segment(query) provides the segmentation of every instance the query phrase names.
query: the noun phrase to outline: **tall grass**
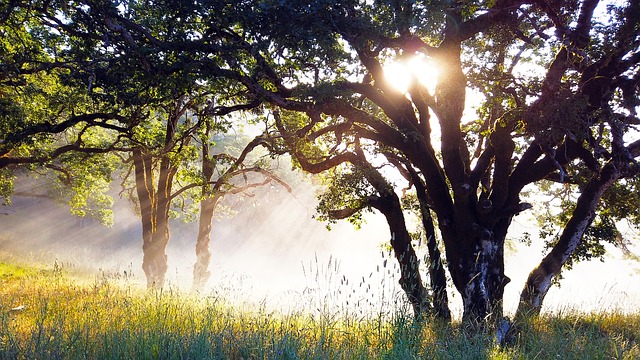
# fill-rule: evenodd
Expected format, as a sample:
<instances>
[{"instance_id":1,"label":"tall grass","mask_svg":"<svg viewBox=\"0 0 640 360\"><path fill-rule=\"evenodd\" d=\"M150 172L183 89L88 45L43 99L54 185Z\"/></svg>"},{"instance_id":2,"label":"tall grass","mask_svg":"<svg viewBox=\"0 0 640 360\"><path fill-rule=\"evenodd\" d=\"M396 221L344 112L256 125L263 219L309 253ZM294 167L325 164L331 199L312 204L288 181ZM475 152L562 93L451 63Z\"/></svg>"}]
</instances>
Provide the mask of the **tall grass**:
<instances>
[{"instance_id":1,"label":"tall grass","mask_svg":"<svg viewBox=\"0 0 640 360\"><path fill-rule=\"evenodd\" d=\"M93 279L79 278L57 266L48 269L0 262L0 359L633 359L640 358L640 315L566 313L546 316L521 325L522 331L511 346L503 348L496 346L490 334L467 334L460 326L431 322L421 326L414 323L410 314L402 311L376 315L322 311L293 311L289 313L273 312L264 307L233 304L220 297L196 297L174 291L148 292L112 279L100 278Z\"/></svg>"}]
</instances>

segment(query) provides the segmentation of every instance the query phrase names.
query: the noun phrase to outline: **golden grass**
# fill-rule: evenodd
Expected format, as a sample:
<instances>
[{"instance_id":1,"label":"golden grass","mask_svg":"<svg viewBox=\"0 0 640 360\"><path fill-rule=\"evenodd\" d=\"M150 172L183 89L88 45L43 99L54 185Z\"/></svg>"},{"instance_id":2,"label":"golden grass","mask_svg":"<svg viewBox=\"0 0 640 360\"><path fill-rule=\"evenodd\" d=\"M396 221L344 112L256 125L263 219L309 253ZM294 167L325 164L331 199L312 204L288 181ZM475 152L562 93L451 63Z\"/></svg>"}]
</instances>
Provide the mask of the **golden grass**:
<instances>
[{"instance_id":1,"label":"golden grass","mask_svg":"<svg viewBox=\"0 0 640 360\"><path fill-rule=\"evenodd\" d=\"M495 345L490 334L467 334L460 326L430 322L422 326L416 325L408 315L401 313L386 317L344 315L301 311L287 314L272 312L262 308L243 308L214 297L197 297L173 291L149 292L104 278L92 278L74 276L58 266L52 268L32 267L0 262L0 359L413 359L640 359L640 315L568 313L541 317L522 325L522 331L511 346L502 349Z\"/></svg>"}]
</instances>

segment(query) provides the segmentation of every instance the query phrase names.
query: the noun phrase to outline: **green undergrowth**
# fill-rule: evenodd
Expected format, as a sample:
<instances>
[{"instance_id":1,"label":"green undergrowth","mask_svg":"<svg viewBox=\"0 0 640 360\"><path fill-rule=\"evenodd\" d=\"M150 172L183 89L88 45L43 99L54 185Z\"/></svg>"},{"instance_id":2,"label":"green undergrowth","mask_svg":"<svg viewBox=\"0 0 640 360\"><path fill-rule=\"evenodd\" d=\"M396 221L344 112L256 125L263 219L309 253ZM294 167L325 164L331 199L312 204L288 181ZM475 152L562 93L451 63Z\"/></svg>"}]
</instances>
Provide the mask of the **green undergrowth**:
<instances>
[{"instance_id":1,"label":"green undergrowth","mask_svg":"<svg viewBox=\"0 0 640 360\"><path fill-rule=\"evenodd\" d=\"M174 291L150 292L105 278L79 278L56 265L51 269L0 262L0 359L635 359L640 358L640 314L580 314L576 312L545 316L520 326L522 330L511 345L503 348L497 346L489 334L469 334L456 324L451 325L431 321L421 326L416 325L408 314L397 314L390 316L362 316L318 313L301 311L287 314L269 311L261 307L237 306L217 297L196 297Z\"/></svg>"}]
</instances>

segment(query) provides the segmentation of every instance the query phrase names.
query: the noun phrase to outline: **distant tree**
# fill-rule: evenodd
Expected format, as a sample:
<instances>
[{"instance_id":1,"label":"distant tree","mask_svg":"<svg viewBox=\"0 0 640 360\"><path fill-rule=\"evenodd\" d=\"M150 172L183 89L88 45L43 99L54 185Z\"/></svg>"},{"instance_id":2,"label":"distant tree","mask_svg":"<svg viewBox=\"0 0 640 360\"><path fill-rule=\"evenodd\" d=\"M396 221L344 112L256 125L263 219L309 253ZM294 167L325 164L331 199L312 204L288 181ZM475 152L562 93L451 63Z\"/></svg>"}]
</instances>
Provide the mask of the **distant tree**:
<instances>
[{"instance_id":1,"label":"distant tree","mask_svg":"<svg viewBox=\"0 0 640 360\"><path fill-rule=\"evenodd\" d=\"M258 164L248 167L244 162L248 153L261 143L252 141L237 159L230 154L208 155L210 138L215 133L227 131L233 122L212 128L206 117L227 115L236 111L256 107L258 102L228 106L212 106L211 99L216 95L225 103L233 103L233 88L209 79L210 86L198 82L192 68L179 66L179 60L158 52L142 55L130 38L113 23L115 17L123 15L142 21L154 21L166 15L167 22L156 22L156 32L164 32L167 39L186 30L189 18L180 19L179 9L169 7L165 10L134 3L120 11L115 4L101 3L93 8L82 9L62 2L9 3L2 10L4 22L1 29L6 36L2 40L2 115L0 127L5 130L0 147L0 168L3 172L0 189L7 200L12 187L13 166L31 164L56 170L77 214L86 215L88 203L99 198L88 180L99 175L108 182L120 162L119 170L133 177L133 193L141 219L143 238L143 267L149 288L162 287L167 269L166 247L170 239L169 220L174 209L174 200L181 196L191 195L189 189L202 186L206 191L201 228L211 229L209 209L213 210L218 199L228 193L239 193L245 189L280 180ZM208 256L202 233L198 238L195 282L200 285L207 279ZM193 172L193 163L199 161L198 146L203 150L201 161L207 169L201 173ZM248 182L237 181L236 176L245 177L250 173L257 174ZM216 177L206 171L210 168L221 172Z\"/></svg>"},{"instance_id":2,"label":"distant tree","mask_svg":"<svg viewBox=\"0 0 640 360\"><path fill-rule=\"evenodd\" d=\"M205 122L200 132L201 168L202 185L199 204L198 233L196 239L196 262L194 266L193 275L192 291L200 291L204 286L210 277L209 265L211 256L210 245L213 220L216 210L224 198L233 195L248 195L251 189L267 185L276 185L284 188L291 193L291 187L276 174L269 163L259 159L248 160L249 155L259 146L263 145L263 140L261 136L255 137L240 149L231 149L227 147L216 146L211 148L212 138L215 134L214 130L221 127L226 130L230 125L224 121L219 121L220 116L233 108L218 107L211 111L199 115Z\"/></svg>"},{"instance_id":3,"label":"distant tree","mask_svg":"<svg viewBox=\"0 0 640 360\"><path fill-rule=\"evenodd\" d=\"M106 154L114 152L122 143L117 135L128 130L126 119L115 112L108 104L92 101L85 88L79 88L70 81L74 68L59 57L65 46L64 40L60 35L48 32L46 25L31 12L18 6L19 2L10 2L0 6L0 195L6 203L10 203L15 173L25 168L49 170L55 173L56 193L49 194L56 198L68 200L73 213L77 215L91 215L106 224L113 222L110 210L111 198L106 195L114 161Z\"/></svg>"}]
</instances>

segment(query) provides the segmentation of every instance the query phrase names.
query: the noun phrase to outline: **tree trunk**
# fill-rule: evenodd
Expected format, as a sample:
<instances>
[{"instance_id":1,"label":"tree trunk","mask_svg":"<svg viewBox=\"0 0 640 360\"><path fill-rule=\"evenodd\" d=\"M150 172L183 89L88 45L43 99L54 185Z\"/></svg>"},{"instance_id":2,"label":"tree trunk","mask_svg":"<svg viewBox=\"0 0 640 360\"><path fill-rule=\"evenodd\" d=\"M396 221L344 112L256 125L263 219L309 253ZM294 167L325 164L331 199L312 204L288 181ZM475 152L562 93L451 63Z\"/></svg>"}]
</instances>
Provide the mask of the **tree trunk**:
<instances>
[{"instance_id":1,"label":"tree trunk","mask_svg":"<svg viewBox=\"0 0 640 360\"><path fill-rule=\"evenodd\" d=\"M577 201L575 210L563 230L558 242L541 262L530 274L522 292L515 319L525 318L531 316L537 316L540 312L543 301L551 285L551 281L560 271L567 260L573 253L579 244L585 232L595 217L597 206L603 194L620 176L620 172L612 161L604 166L599 176L591 179L582 192Z\"/></svg>"},{"instance_id":2,"label":"tree trunk","mask_svg":"<svg viewBox=\"0 0 640 360\"><path fill-rule=\"evenodd\" d=\"M431 310L428 293L422 281L419 270L419 261L411 242L411 237L407 230L400 200L392 187L373 166L366 161L363 153L359 151L358 155L360 159L355 165L363 168L365 178L376 190L379 196L369 197L368 203L382 213L385 217L389 226L391 237L391 245L400 267L401 278L399 282L408 299L412 306L416 319L423 319Z\"/></svg>"},{"instance_id":3,"label":"tree trunk","mask_svg":"<svg viewBox=\"0 0 640 360\"><path fill-rule=\"evenodd\" d=\"M451 320L451 313L448 304L448 300L446 278L444 267L441 260L441 256L434 233L430 235L427 231L427 245L429 257L429 261L428 266L430 278L430 285L433 292L432 300L433 304L433 312L437 317L447 321L447 322Z\"/></svg>"},{"instance_id":4,"label":"tree trunk","mask_svg":"<svg viewBox=\"0 0 640 360\"><path fill-rule=\"evenodd\" d=\"M203 186L201 187L203 199L200 204L199 224L198 233L196 241L196 262L194 266L193 275L192 292L200 291L209 279L210 275L209 268L211 256L210 247L210 238L212 227L212 222L216 205L220 197L217 195L213 194L213 188L210 183L214 172L215 163L211 157L209 144L211 132L211 123L206 120L204 133L200 135L201 142L202 174Z\"/></svg>"},{"instance_id":5,"label":"tree trunk","mask_svg":"<svg viewBox=\"0 0 640 360\"><path fill-rule=\"evenodd\" d=\"M437 244L433 222L428 205L428 200L425 186L422 181L412 167L408 166L407 167L416 188L417 197L419 202L422 222L427 240L428 257L428 268L430 279L430 284L433 294L432 298L434 315L444 320L451 321L451 313L448 305L448 301L446 277L441 254Z\"/></svg>"},{"instance_id":6,"label":"tree trunk","mask_svg":"<svg viewBox=\"0 0 640 360\"><path fill-rule=\"evenodd\" d=\"M196 241L196 262L194 266L193 277L192 291L200 291L208 281L211 273L208 269L210 264L211 255L210 248L210 238L212 227L212 222L215 208L220 197L214 195L205 198L201 203L198 233Z\"/></svg>"},{"instance_id":7,"label":"tree trunk","mask_svg":"<svg viewBox=\"0 0 640 360\"><path fill-rule=\"evenodd\" d=\"M459 220L454 232L461 235L453 239L445 239L449 272L456 288L461 295L463 303L463 322L475 326L483 327L487 324L491 324L502 318L502 299L505 287L509 280L504 273L503 245L504 239L501 234L488 229L479 225L472 220L464 221Z\"/></svg>"},{"instance_id":8,"label":"tree trunk","mask_svg":"<svg viewBox=\"0 0 640 360\"><path fill-rule=\"evenodd\" d=\"M503 261L497 261L499 250L498 244L491 239L481 239L479 244L474 251L474 260L468 259L468 268L472 271L467 275L473 275L465 285L462 295L464 308L463 320L470 322L480 322L482 323L491 322L502 315L502 311L501 304L503 291L494 291L503 289L503 287L493 290L491 285L496 281L494 279L504 274L504 267L500 265Z\"/></svg>"},{"instance_id":9,"label":"tree trunk","mask_svg":"<svg viewBox=\"0 0 640 360\"><path fill-rule=\"evenodd\" d=\"M153 241L143 243L143 265L142 265L147 281L147 289L159 289L163 287L168 266L167 264L166 245L168 242L168 238L161 233L155 232L153 235Z\"/></svg>"},{"instance_id":10,"label":"tree trunk","mask_svg":"<svg viewBox=\"0 0 640 360\"><path fill-rule=\"evenodd\" d=\"M143 262L142 266L147 280L147 288L161 288L164 284L165 278L168 267L167 262L166 248L170 238L169 225L169 215L171 203L171 193L174 177L177 170L167 155L161 157L158 173L158 182L154 185L154 176L153 155L145 152L141 147L133 149L134 170L136 189L140 206L140 212L143 235ZM176 114L169 119L167 125L164 149L167 154L172 145L175 134L175 127L181 114Z\"/></svg>"},{"instance_id":11,"label":"tree trunk","mask_svg":"<svg viewBox=\"0 0 640 360\"><path fill-rule=\"evenodd\" d=\"M166 257L163 257L163 251L158 249L156 235L157 228L156 217L156 208L157 208L155 188L153 182L153 176L152 157L144 152L141 148L135 148L132 153L133 155L136 190L139 203L142 229L143 245L143 262L142 266L147 280L147 288L154 288L164 277L162 270L164 260L166 265Z\"/></svg>"},{"instance_id":12,"label":"tree trunk","mask_svg":"<svg viewBox=\"0 0 640 360\"><path fill-rule=\"evenodd\" d=\"M169 224L169 214L170 200L164 195L160 196L158 191L154 191L153 172L151 165L151 156L143 155L140 150L134 150L134 162L137 192L140 205L140 211L143 234L143 262L142 266L146 276L148 288L159 288L163 286L167 268L167 262L166 247L170 239ZM166 174L161 173L158 180L164 180L164 184L158 187L164 190L171 187L173 174Z\"/></svg>"},{"instance_id":13,"label":"tree trunk","mask_svg":"<svg viewBox=\"0 0 640 360\"><path fill-rule=\"evenodd\" d=\"M395 192L392 191L384 197L380 197L370 201L371 205L383 213L387 220L391 235L391 245L394 251L394 255L399 263L400 269L401 277L399 282L413 308L414 316L418 319L424 318L431 310L428 293L422 282L419 270L419 261L411 242L411 238L406 228L406 224L399 200Z\"/></svg>"}]
</instances>

